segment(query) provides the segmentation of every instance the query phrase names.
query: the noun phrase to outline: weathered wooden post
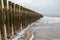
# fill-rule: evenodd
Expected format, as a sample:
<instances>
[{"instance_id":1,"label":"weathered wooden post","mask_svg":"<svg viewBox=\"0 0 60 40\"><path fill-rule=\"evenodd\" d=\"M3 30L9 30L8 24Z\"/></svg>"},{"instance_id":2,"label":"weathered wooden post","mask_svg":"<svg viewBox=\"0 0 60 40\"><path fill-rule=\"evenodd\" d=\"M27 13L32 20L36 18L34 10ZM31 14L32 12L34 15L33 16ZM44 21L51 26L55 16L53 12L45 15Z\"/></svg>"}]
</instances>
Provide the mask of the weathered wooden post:
<instances>
[{"instance_id":1,"label":"weathered wooden post","mask_svg":"<svg viewBox=\"0 0 60 40\"><path fill-rule=\"evenodd\" d=\"M12 2L10 1L8 2L9 8L9 12L8 10L9 14L9 23L10 27L9 25L10 36L12 36L12 27L13 27L12 23L13 25L12 21L13 17L12 19Z\"/></svg>"},{"instance_id":2,"label":"weathered wooden post","mask_svg":"<svg viewBox=\"0 0 60 40\"><path fill-rule=\"evenodd\" d=\"M21 31L21 26L20 19L21 21L20 14L20 4L19 7L19 30L17 31Z\"/></svg>"},{"instance_id":3,"label":"weathered wooden post","mask_svg":"<svg viewBox=\"0 0 60 40\"><path fill-rule=\"evenodd\" d=\"M27 14L26 10L27 10L24 6L23 9L23 29L26 28L28 23L26 22L28 21L27 18Z\"/></svg>"},{"instance_id":4,"label":"weathered wooden post","mask_svg":"<svg viewBox=\"0 0 60 40\"><path fill-rule=\"evenodd\" d=\"M23 8L24 12L22 13L24 14L23 17L24 15L23 20L24 18L23 23L23 30L26 26L26 22L27 24L26 19L26 17L25 10L26 12L25 8Z\"/></svg>"},{"instance_id":5,"label":"weathered wooden post","mask_svg":"<svg viewBox=\"0 0 60 40\"><path fill-rule=\"evenodd\" d=\"M22 23L22 29L24 29L24 12L23 8L24 10L23 6L21 12L22 10L22 21L21 19Z\"/></svg>"},{"instance_id":6,"label":"weathered wooden post","mask_svg":"<svg viewBox=\"0 0 60 40\"><path fill-rule=\"evenodd\" d=\"M15 7L16 19L16 24L17 22L16 27L18 29L16 29L18 33L19 25L19 5L16 4Z\"/></svg>"},{"instance_id":7,"label":"weathered wooden post","mask_svg":"<svg viewBox=\"0 0 60 40\"><path fill-rule=\"evenodd\" d=\"M30 25L30 11L28 9L28 16L29 14L28 22Z\"/></svg>"},{"instance_id":8,"label":"weathered wooden post","mask_svg":"<svg viewBox=\"0 0 60 40\"><path fill-rule=\"evenodd\" d=\"M30 9L26 9L26 12L28 16L26 22L27 20L27 26L29 23L29 19L30 21L29 17L30 19L29 10Z\"/></svg>"},{"instance_id":9,"label":"weathered wooden post","mask_svg":"<svg viewBox=\"0 0 60 40\"><path fill-rule=\"evenodd\" d=\"M17 29L18 33L20 30L19 26L20 28L20 9L18 4L17 7L18 12L16 13L18 13L18 17L17 18L19 19L17 19L18 23L17 26L18 24Z\"/></svg>"},{"instance_id":10,"label":"weathered wooden post","mask_svg":"<svg viewBox=\"0 0 60 40\"><path fill-rule=\"evenodd\" d=\"M22 23L22 19L23 21L22 17L23 9L22 11L22 6L20 6L20 19L21 27L21 31L23 29L22 26L23 28Z\"/></svg>"},{"instance_id":11,"label":"weathered wooden post","mask_svg":"<svg viewBox=\"0 0 60 40\"><path fill-rule=\"evenodd\" d=\"M16 8L17 8L18 11L18 24L19 25L17 29L18 29L18 31L21 31L22 30L22 26L21 26L22 24L21 24L22 23L22 13L21 13L21 7L18 4ZM19 28L19 29L18 28Z\"/></svg>"},{"instance_id":12,"label":"weathered wooden post","mask_svg":"<svg viewBox=\"0 0 60 40\"><path fill-rule=\"evenodd\" d=\"M7 5L7 0L3 0L4 8L5 15L6 17L5 22L6 28L7 38L10 39L10 29L9 18L9 13Z\"/></svg>"},{"instance_id":13,"label":"weathered wooden post","mask_svg":"<svg viewBox=\"0 0 60 40\"><path fill-rule=\"evenodd\" d=\"M12 3L12 33L14 36L15 32L15 16L14 18L15 14L15 5L16 4Z\"/></svg>"},{"instance_id":14,"label":"weathered wooden post","mask_svg":"<svg viewBox=\"0 0 60 40\"><path fill-rule=\"evenodd\" d=\"M3 13L2 2L2 0L0 0L0 28L1 36L1 40L5 40L5 34L4 25L4 21L3 16L4 18Z\"/></svg>"},{"instance_id":15,"label":"weathered wooden post","mask_svg":"<svg viewBox=\"0 0 60 40\"><path fill-rule=\"evenodd\" d=\"M12 35L14 35L14 3L12 3L12 8L11 6L12 10Z\"/></svg>"},{"instance_id":16,"label":"weathered wooden post","mask_svg":"<svg viewBox=\"0 0 60 40\"><path fill-rule=\"evenodd\" d=\"M21 31L21 9L20 8L21 8L19 4L19 27L20 29L19 30Z\"/></svg>"},{"instance_id":17,"label":"weathered wooden post","mask_svg":"<svg viewBox=\"0 0 60 40\"><path fill-rule=\"evenodd\" d=\"M32 15L31 17L32 13L30 9L29 13L29 17L30 15L29 20L30 25L31 23L31 19Z\"/></svg>"},{"instance_id":18,"label":"weathered wooden post","mask_svg":"<svg viewBox=\"0 0 60 40\"><path fill-rule=\"evenodd\" d=\"M12 18L13 26L13 35L16 35L16 31L14 30L16 30L15 21L15 5L16 4L12 3L12 12L13 20Z\"/></svg>"},{"instance_id":19,"label":"weathered wooden post","mask_svg":"<svg viewBox=\"0 0 60 40\"><path fill-rule=\"evenodd\" d=\"M17 4L13 4L15 5L14 10L14 18L13 22L14 20L13 26L14 24L13 30L14 28L14 35L18 34L17 33L17 26L18 22L17 24L18 18L17 19L18 14L17 11L18 11L16 7L17 7Z\"/></svg>"}]
</instances>

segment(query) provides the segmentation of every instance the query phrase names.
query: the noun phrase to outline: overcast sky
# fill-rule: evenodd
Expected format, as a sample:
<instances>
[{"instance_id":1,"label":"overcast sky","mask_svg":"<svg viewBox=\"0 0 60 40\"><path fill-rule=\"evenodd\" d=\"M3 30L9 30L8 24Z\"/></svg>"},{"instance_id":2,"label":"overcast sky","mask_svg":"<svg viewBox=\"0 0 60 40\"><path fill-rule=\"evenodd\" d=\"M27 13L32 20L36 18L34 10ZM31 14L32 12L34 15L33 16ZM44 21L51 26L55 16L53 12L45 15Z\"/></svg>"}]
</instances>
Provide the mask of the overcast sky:
<instances>
[{"instance_id":1,"label":"overcast sky","mask_svg":"<svg viewBox=\"0 0 60 40\"><path fill-rule=\"evenodd\" d=\"M9 0L23 6L35 11L47 16L60 16L60 0Z\"/></svg>"}]
</instances>

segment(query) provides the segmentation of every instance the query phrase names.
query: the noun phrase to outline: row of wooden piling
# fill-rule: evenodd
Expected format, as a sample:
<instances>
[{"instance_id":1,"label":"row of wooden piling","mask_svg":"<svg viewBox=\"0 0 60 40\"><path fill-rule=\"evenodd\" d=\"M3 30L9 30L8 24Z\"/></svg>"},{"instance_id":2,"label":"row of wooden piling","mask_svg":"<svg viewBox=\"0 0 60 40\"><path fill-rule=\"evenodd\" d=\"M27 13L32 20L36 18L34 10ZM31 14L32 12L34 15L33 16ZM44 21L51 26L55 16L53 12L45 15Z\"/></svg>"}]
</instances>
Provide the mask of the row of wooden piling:
<instances>
[{"instance_id":1,"label":"row of wooden piling","mask_svg":"<svg viewBox=\"0 0 60 40\"><path fill-rule=\"evenodd\" d=\"M0 34L1 40L6 40L12 38L10 37L17 34L17 32L19 32L23 30L23 29L27 27L28 24L30 24L35 21L41 17L43 16L33 11L21 6L17 4L12 3L14 2L8 1L8 5L7 2L7 0L2 0L4 1L0 0L0 30L1 36ZM4 3L2 4L2 1ZM5 6L1 6L3 5L4 5ZM8 39L6 39L6 38L7 38ZM11 40L12 40L13 39L11 39Z\"/></svg>"}]
</instances>

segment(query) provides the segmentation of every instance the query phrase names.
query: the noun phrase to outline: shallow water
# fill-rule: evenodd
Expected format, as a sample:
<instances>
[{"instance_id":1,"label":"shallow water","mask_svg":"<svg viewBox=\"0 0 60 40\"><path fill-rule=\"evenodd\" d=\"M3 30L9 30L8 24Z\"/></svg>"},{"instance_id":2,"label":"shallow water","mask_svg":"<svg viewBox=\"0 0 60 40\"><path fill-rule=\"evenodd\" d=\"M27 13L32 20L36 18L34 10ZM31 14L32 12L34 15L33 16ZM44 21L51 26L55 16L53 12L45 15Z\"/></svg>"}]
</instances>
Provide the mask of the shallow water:
<instances>
[{"instance_id":1,"label":"shallow water","mask_svg":"<svg viewBox=\"0 0 60 40\"><path fill-rule=\"evenodd\" d=\"M44 18L40 19L32 24L31 23L30 28L28 25L29 29L28 27L24 32L22 36L21 34L21 37L17 39L15 40L19 40L18 39L21 40L60 40L60 18L58 17L42 17ZM18 36L17 35L17 37L18 37Z\"/></svg>"}]
</instances>

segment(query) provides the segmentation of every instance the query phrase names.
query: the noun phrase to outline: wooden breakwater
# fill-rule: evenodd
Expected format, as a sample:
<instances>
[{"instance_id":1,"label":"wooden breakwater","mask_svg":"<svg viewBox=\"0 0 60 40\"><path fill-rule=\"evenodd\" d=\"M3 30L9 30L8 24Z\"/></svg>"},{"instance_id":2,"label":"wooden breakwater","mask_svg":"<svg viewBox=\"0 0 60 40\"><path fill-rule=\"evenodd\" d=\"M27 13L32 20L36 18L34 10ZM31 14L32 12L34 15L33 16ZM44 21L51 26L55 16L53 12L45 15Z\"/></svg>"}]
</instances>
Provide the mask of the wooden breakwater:
<instances>
[{"instance_id":1,"label":"wooden breakwater","mask_svg":"<svg viewBox=\"0 0 60 40\"><path fill-rule=\"evenodd\" d=\"M24 30L24 28L26 28L28 24L34 23L33 22L34 22L42 17L44 17L40 14L17 4L16 4L10 1L8 1L8 4L7 4L7 0L3 0L4 1L0 0L0 33L1 34L0 37L2 38L0 40L6 40L11 38L11 36L16 35L18 31L18 32ZM3 2L3 6L2 6L2 2ZM7 5L9 5L7 6ZM6 38L8 38L6 39ZM11 39L12 40L12 39Z\"/></svg>"}]
</instances>

